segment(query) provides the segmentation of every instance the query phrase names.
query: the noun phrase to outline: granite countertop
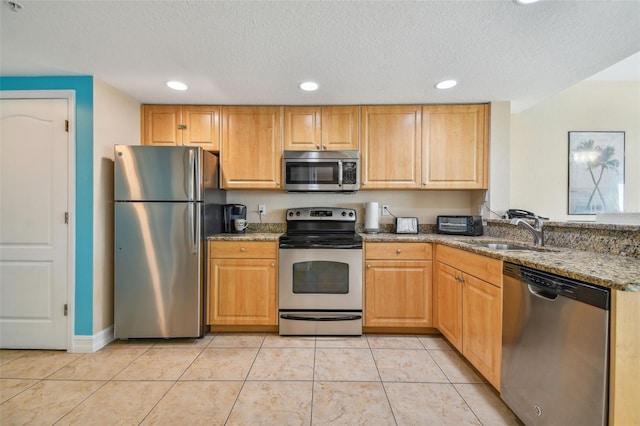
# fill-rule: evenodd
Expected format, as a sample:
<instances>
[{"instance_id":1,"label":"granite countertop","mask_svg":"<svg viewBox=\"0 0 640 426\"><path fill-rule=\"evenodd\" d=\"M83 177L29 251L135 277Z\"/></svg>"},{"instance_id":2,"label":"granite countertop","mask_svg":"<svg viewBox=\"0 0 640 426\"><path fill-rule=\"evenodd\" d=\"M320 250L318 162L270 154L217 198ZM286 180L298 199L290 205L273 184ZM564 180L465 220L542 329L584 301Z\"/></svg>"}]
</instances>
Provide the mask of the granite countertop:
<instances>
[{"instance_id":1,"label":"granite countertop","mask_svg":"<svg viewBox=\"0 0 640 426\"><path fill-rule=\"evenodd\" d=\"M509 241L520 245L531 246L532 251L500 251L474 245L469 242L503 242L507 240L484 236L476 237L449 236L437 234L400 234L386 233L372 234L362 233L363 241L368 242L435 242L505 261L525 266L598 285L609 288L625 291L640 292L640 259L548 246L537 248L530 244L519 241ZM282 233L258 232L249 232L245 234L218 234L207 239L218 241L277 241Z\"/></svg>"},{"instance_id":2,"label":"granite countertop","mask_svg":"<svg viewBox=\"0 0 640 426\"><path fill-rule=\"evenodd\" d=\"M211 241L270 241L277 242L279 238L282 233L265 232L248 232L243 234L230 233L226 233L209 236L207 239Z\"/></svg>"}]
</instances>

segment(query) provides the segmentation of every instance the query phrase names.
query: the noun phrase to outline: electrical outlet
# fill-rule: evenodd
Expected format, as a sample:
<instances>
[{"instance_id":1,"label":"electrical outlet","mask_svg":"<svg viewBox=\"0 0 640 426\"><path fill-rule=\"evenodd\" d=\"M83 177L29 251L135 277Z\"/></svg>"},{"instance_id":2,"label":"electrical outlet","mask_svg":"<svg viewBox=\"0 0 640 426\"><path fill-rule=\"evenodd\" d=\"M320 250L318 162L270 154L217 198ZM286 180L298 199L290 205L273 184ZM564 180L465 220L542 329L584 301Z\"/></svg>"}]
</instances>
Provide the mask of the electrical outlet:
<instances>
[{"instance_id":1,"label":"electrical outlet","mask_svg":"<svg viewBox=\"0 0 640 426\"><path fill-rule=\"evenodd\" d=\"M259 204L258 209L259 216L260 215L266 214L266 208L265 204Z\"/></svg>"},{"instance_id":2,"label":"electrical outlet","mask_svg":"<svg viewBox=\"0 0 640 426\"><path fill-rule=\"evenodd\" d=\"M391 215L390 211L389 210L389 206L387 205L383 205L382 208L382 216L387 216Z\"/></svg>"}]
</instances>

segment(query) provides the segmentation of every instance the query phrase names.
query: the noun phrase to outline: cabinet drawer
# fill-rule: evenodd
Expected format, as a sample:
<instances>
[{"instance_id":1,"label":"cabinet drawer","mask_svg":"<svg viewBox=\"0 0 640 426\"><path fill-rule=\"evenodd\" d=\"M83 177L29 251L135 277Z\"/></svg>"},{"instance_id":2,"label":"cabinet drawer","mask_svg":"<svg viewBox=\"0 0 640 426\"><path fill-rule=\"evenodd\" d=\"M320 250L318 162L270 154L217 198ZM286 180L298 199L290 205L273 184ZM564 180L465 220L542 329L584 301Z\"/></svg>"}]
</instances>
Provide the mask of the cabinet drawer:
<instances>
[{"instance_id":1,"label":"cabinet drawer","mask_svg":"<svg viewBox=\"0 0 640 426\"><path fill-rule=\"evenodd\" d=\"M365 259L398 260L428 260L432 258L432 243L389 243L385 242L383 243L366 243L365 248Z\"/></svg>"},{"instance_id":2,"label":"cabinet drawer","mask_svg":"<svg viewBox=\"0 0 640 426\"><path fill-rule=\"evenodd\" d=\"M438 244L436 250L436 259L440 262L447 264L468 274L489 282L498 287L502 287L502 261L477 254Z\"/></svg>"},{"instance_id":3,"label":"cabinet drawer","mask_svg":"<svg viewBox=\"0 0 640 426\"><path fill-rule=\"evenodd\" d=\"M244 258L251 259L273 259L277 258L277 242L235 241L209 241L209 258L231 258L240 259Z\"/></svg>"}]
</instances>

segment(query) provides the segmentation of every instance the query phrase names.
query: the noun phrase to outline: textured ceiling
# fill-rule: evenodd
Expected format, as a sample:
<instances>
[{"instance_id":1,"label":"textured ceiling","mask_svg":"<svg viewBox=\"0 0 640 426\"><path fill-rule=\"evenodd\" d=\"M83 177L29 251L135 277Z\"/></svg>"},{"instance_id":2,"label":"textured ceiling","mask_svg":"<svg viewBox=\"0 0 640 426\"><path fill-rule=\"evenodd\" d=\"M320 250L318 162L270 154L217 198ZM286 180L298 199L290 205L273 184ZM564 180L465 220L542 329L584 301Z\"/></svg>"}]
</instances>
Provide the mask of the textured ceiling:
<instances>
[{"instance_id":1,"label":"textured ceiling","mask_svg":"<svg viewBox=\"0 0 640 426\"><path fill-rule=\"evenodd\" d=\"M143 103L244 104L298 104L455 103L495 101L512 101L512 110L518 112L640 51L640 1L546 1L522 7L509 0L481 1L252 1L46 1L17 0L24 8L16 14L4 0L0 6L0 74L6 75L93 75ZM443 78L456 78L460 84L454 89L438 92L432 85ZM302 93L296 86L305 79L317 80L322 87L315 93ZM186 92L173 92L163 85L169 79L184 80L191 88Z\"/></svg>"}]
</instances>

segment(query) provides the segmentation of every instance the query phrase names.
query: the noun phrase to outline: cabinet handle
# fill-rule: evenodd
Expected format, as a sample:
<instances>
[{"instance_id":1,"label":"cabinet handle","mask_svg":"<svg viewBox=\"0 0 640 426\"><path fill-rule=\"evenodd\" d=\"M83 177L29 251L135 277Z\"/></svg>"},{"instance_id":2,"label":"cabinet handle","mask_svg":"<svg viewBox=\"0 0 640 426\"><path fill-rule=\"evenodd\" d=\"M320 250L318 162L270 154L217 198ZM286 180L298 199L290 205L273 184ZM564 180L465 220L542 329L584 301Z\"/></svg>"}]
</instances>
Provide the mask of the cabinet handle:
<instances>
[{"instance_id":1,"label":"cabinet handle","mask_svg":"<svg viewBox=\"0 0 640 426\"><path fill-rule=\"evenodd\" d=\"M403 251L400 249L396 249L396 253L399 254Z\"/></svg>"},{"instance_id":2,"label":"cabinet handle","mask_svg":"<svg viewBox=\"0 0 640 426\"><path fill-rule=\"evenodd\" d=\"M270 265L272 268L275 267L275 263L271 263Z\"/></svg>"},{"instance_id":3,"label":"cabinet handle","mask_svg":"<svg viewBox=\"0 0 640 426\"><path fill-rule=\"evenodd\" d=\"M316 145L316 149L321 150L321 146L317 144Z\"/></svg>"},{"instance_id":4,"label":"cabinet handle","mask_svg":"<svg viewBox=\"0 0 640 426\"><path fill-rule=\"evenodd\" d=\"M246 248L245 247L241 247L240 250L241 252L245 252L246 250Z\"/></svg>"},{"instance_id":5,"label":"cabinet handle","mask_svg":"<svg viewBox=\"0 0 640 426\"><path fill-rule=\"evenodd\" d=\"M280 186L280 182L276 181L275 184L276 186Z\"/></svg>"},{"instance_id":6,"label":"cabinet handle","mask_svg":"<svg viewBox=\"0 0 640 426\"><path fill-rule=\"evenodd\" d=\"M371 268L371 264L367 264L367 268Z\"/></svg>"},{"instance_id":7,"label":"cabinet handle","mask_svg":"<svg viewBox=\"0 0 640 426\"><path fill-rule=\"evenodd\" d=\"M327 149L325 145L322 145L322 150L326 150Z\"/></svg>"},{"instance_id":8,"label":"cabinet handle","mask_svg":"<svg viewBox=\"0 0 640 426\"><path fill-rule=\"evenodd\" d=\"M185 130L187 129L187 125L181 124L179 124L178 127L179 130Z\"/></svg>"}]
</instances>

